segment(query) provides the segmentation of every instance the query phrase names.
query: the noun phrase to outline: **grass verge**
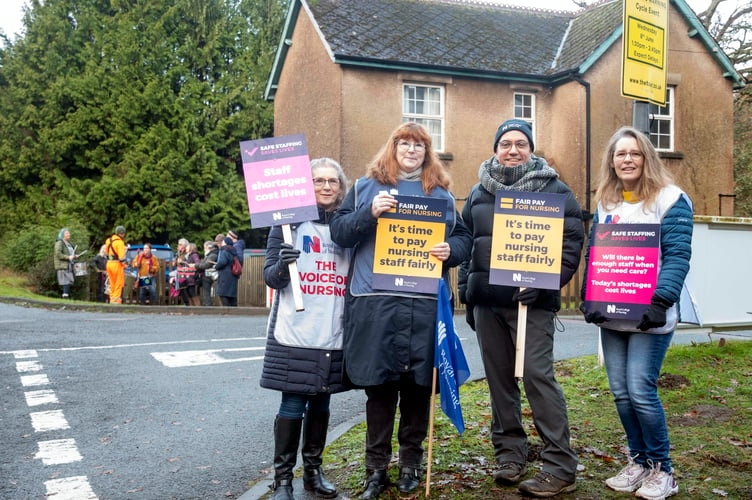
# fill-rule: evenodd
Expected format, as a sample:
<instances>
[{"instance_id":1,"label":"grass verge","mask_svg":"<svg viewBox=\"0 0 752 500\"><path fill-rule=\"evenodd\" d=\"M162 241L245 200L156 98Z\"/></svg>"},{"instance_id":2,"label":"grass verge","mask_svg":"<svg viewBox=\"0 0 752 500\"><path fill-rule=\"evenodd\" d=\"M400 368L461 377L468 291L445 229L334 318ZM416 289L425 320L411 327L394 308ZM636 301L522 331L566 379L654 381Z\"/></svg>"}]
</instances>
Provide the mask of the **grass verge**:
<instances>
[{"instance_id":1,"label":"grass verge","mask_svg":"<svg viewBox=\"0 0 752 500\"><path fill-rule=\"evenodd\" d=\"M675 346L669 349L660 380L660 394L666 410L676 478L680 488L678 498L709 499L728 498L752 500L752 341L722 341ZM597 366L595 355L555 363L557 378L565 392L568 403L572 445L580 460L576 492L556 497L564 499L595 499L630 498L632 494L609 491L602 482L620 470L626 459L625 437L608 388L605 369ZM491 411L486 381L478 381L461 386L461 398L466 430L461 437L437 406L434 428L431 484L430 497L442 499L521 499L516 488L496 485L492 479L495 463L490 437ZM362 492L365 431L365 424L359 424L327 448L324 465L328 478L340 487L343 497L356 497ZM541 443L533 427L530 408L523 397L523 415L530 441L528 459L531 470L526 477L531 477L539 463ZM400 496L395 487L389 488L380 499L424 498L425 482L418 491L410 497ZM391 481L397 481L396 455L390 470Z\"/></svg>"}]
</instances>

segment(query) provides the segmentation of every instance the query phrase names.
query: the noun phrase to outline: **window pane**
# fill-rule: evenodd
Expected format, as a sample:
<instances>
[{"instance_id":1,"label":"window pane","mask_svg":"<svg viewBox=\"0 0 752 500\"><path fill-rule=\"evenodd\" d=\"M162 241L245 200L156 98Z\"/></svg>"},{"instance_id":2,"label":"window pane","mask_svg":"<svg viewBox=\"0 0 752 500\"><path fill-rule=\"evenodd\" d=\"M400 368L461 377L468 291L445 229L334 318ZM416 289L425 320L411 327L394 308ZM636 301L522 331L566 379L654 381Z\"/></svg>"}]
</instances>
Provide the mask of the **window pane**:
<instances>
[{"instance_id":1,"label":"window pane","mask_svg":"<svg viewBox=\"0 0 752 500\"><path fill-rule=\"evenodd\" d=\"M431 136L432 140L432 146L435 151L439 151L443 150L443 144L441 134L441 120L426 119L420 118L414 118L404 117L403 122L411 121L423 125L427 130Z\"/></svg>"},{"instance_id":2,"label":"window pane","mask_svg":"<svg viewBox=\"0 0 752 500\"><path fill-rule=\"evenodd\" d=\"M442 125L443 115L442 102L443 94L442 87L414 85L403 85L403 101L402 105L403 113L403 122L412 121L424 125L432 137L433 147L436 151L443 151Z\"/></svg>"},{"instance_id":3,"label":"window pane","mask_svg":"<svg viewBox=\"0 0 752 500\"><path fill-rule=\"evenodd\" d=\"M514 117L521 119L532 120L533 108L533 96L529 94L514 94Z\"/></svg>"}]
</instances>

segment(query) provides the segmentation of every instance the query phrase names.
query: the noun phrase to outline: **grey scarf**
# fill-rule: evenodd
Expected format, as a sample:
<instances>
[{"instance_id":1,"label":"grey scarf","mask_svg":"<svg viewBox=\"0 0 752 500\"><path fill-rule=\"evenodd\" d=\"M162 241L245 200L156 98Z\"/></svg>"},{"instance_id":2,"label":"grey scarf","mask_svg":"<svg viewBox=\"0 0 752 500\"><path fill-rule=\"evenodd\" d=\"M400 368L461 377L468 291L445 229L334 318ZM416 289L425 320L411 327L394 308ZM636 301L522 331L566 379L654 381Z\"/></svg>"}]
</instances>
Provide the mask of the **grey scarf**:
<instances>
[{"instance_id":1,"label":"grey scarf","mask_svg":"<svg viewBox=\"0 0 752 500\"><path fill-rule=\"evenodd\" d=\"M547 164L544 158L532 156L528 162L512 167L502 166L495 156L481 164L478 175L482 186L491 193L495 193L497 190L539 192L552 179L558 178L557 172Z\"/></svg>"},{"instance_id":2,"label":"grey scarf","mask_svg":"<svg viewBox=\"0 0 752 500\"><path fill-rule=\"evenodd\" d=\"M423 167L419 167L419 168L412 172L406 172L399 170L397 177L398 180L405 180L409 181L418 180L421 178Z\"/></svg>"}]
</instances>

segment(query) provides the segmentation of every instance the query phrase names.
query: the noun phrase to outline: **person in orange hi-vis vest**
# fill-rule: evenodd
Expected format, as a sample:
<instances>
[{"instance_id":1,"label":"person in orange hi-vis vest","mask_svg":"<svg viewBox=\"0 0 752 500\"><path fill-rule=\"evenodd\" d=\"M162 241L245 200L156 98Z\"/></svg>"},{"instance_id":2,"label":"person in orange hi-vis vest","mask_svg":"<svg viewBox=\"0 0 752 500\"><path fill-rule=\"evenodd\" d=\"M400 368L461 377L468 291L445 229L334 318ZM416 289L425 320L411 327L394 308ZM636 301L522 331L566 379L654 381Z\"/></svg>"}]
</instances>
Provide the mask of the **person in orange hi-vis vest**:
<instances>
[{"instance_id":1,"label":"person in orange hi-vis vest","mask_svg":"<svg viewBox=\"0 0 752 500\"><path fill-rule=\"evenodd\" d=\"M122 295L125 279L126 255L126 246L124 240L126 230L124 226L117 226L113 235L108 238L105 242L107 257L106 271L110 282L110 303L115 304L122 304Z\"/></svg>"}]
</instances>

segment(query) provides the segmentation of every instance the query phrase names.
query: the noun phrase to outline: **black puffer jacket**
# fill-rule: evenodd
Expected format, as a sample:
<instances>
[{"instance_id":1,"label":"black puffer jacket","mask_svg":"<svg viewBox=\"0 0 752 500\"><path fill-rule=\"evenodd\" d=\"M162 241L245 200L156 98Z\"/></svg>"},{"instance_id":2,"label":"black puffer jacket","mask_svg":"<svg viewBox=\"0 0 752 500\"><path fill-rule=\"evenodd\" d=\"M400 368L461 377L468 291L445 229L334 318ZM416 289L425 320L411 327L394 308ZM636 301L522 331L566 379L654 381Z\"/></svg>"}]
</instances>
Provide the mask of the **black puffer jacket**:
<instances>
[{"instance_id":1,"label":"black puffer jacket","mask_svg":"<svg viewBox=\"0 0 752 500\"><path fill-rule=\"evenodd\" d=\"M462 211L463 220L473 234L473 247L470 260L465 262L460 270L459 283L459 297L461 302L470 305L503 306L516 306L513 296L518 287L493 285L489 284L489 274L494 216L495 194L488 191L479 183L472 188ZM568 283L577 270L580 261L584 235L581 209L570 189L562 182L557 179L552 179L539 191L566 194L560 281L562 287ZM542 290L534 306L555 311L559 310L561 306L560 290Z\"/></svg>"},{"instance_id":2,"label":"black puffer jacket","mask_svg":"<svg viewBox=\"0 0 752 500\"><path fill-rule=\"evenodd\" d=\"M275 300L268 321L266 348L260 382L261 387L276 390L301 394L332 393L341 392L350 389L343 381L343 351L339 349L326 349L285 346L276 341L274 334L278 315L279 300ZM279 266L279 249L284 240L281 226L274 226L270 231L267 241L266 259L264 269L264 278L267 285L274 289L286 288L290 282L290 277L286 266ZM316 223L326 225L331 214L319 209L319 218ZM291 225L291 231L296 232L299 224ZM311 319L311 329L316 328L315 318Z\"/></svg>"}]
</instances>

